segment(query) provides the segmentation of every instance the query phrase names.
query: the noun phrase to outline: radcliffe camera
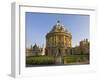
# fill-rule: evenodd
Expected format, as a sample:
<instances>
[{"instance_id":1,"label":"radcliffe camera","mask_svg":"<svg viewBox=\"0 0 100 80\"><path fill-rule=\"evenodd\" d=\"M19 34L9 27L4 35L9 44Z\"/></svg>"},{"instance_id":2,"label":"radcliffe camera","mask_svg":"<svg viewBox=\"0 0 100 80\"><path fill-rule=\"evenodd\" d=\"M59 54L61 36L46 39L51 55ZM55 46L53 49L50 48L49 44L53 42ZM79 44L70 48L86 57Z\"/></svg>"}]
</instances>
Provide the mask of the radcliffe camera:
<instances>
[{"instance_id":1,"label":"radcliffe camera","mask_svg":"<svg viewBox=\"0 0 100 80\"><path fill-rule=\"evenodd\" d=\"M26 57L25 55L26 63L26 67L30 67L45 66L54 66L59 65L57 66L64 65L76 65L89 64L90 62L89 55L90 57L90 47L89 30L89 26L90 16L88 15L63 14L49 13L42 13L26 12L25 14L25 18L26 26L25 24L26 34L25 38L26 48Z\"/></svg>"}]
</instances>

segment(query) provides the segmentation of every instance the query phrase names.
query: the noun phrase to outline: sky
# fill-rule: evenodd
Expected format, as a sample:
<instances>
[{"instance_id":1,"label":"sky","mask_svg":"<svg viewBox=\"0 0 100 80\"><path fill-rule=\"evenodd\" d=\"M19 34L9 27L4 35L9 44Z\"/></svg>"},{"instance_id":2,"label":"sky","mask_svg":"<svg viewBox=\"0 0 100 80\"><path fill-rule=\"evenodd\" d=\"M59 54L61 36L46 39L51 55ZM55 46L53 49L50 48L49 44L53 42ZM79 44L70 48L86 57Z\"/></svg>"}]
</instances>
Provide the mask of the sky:
<instances>
[{"instance_id":1,"label":"sky","mask_svg":"<svg viewBox=\"0 0 100 80\"><path fill-rule=\"evenodd\" d=\"M61 14L55 13L57 14L53 13L40 13L26 12L25 14L25 18L26 34L26 47L29 48L36 43L39 47L44 47L42 46L46 44L45 43L46 37L45 39L46 34L50 31L57 22L58 20L64 25L65 29L66 29L70 32L72 33L72 45L73 47L79 45L79 43L80 41L86 39L86 37L89 41L89 27L90 17L89 15L69 14Z\"/></svg>"}]
</instances>

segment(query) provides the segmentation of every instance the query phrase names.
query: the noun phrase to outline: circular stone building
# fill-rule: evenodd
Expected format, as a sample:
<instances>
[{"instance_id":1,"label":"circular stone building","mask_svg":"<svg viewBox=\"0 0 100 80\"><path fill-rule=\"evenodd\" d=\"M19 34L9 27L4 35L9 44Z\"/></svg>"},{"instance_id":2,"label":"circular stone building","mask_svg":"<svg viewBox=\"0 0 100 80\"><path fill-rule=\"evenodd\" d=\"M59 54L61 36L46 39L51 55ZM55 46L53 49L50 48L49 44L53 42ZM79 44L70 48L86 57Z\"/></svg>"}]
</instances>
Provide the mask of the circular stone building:
<instances>
[{"instance_id":1,"label":"circular stone building","mask_svg":"<svg viewBox=\"0 0 100 80\"><path fill-rule=\"evenodd\" d=\"M64 25L59 22L61 21L57 21L57 23L53 26L52 30L48 33L47 32L46 39L46 55L49 56L65 56L70 53L71 52L69 52L72 46L71 40L72 42L72 36L70 32L68 32L68 30L64 28Z\"/></svg>"}]
</instances>

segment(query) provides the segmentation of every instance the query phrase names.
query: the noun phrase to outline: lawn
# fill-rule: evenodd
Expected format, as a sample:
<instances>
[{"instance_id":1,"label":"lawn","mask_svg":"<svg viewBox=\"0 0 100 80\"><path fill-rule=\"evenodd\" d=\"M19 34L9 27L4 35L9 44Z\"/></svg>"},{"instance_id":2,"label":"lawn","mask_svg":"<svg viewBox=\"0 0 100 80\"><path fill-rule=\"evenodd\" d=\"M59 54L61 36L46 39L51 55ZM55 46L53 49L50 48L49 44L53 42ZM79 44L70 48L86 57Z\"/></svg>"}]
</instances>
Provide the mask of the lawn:
<instances>
[{"instance_id":1,"label":"lawn","mask_svg":"<svg viewBox=\"0 0 100 80\"><path fill-rule=\"evenodd\" d=\"M58 58L59 57L49 56L31 56L29 57L30 56L26 57L26 65L34 65L32 66L37 65L56 65L56 61ZM89 62L89 55L66 55L68 56L63 56L62 59L63 64L68 64L75 63L79 62L77 63L85 62Z\"/></svg>"},{"instance_id":2,"label":"lawn","mask_svg":"<svg viewBox=\"0 0 100 80\"><path fill-rule=\"evenodd\" d=\"M26 57L26 64L29 65L48 65L56 63L55 62L55 58L52 56L32 56L30 57Z\"/></svg>"},{"instance_id":3,"label":"lawn","mask_svg":"<svg viewBox=\"0 0 100 80\"><path fill-rule=\"evenodd\" d=\"M69 56L64 56L64 64L75 63L84 63L82 62L86 63L84 62L89 62L89 55L67 55Z\"/></svg>"}]
</instances>

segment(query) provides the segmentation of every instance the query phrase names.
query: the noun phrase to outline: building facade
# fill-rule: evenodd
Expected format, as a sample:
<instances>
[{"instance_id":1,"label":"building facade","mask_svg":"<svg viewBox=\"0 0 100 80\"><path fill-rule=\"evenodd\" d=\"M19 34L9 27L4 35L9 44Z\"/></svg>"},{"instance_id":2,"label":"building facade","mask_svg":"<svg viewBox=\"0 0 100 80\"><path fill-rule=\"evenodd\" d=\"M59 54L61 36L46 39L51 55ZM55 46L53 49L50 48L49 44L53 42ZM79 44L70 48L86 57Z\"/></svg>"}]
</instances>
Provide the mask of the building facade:
<instances>
[{"instance_id":1,"label":"building facade","mask_svg":"<svg viewBox=\"0 0 100 80\"><path fill-rule=\"evenodd\" d=\"M89 49L90 51L89 47L89 43L90 44L88 40L89 39L85 39L81 41L80 42L79 46L76 46L72 48L72 54L81 54L86 55L84 54L89 54L90 53Z\"/></svg>"},{"instance_id":2,"label":"building facade","mask_svg":"<svg viewBox=\"0 0 100 80\"><path fill-rule=\"evenodd\" d=\"M26 49L26 56L38 56L42 55L42 53L43 49L38 47L36 44L33 46L30 47L32 48Z\"/></svg>"},{"instance_id":3,"label":"building facade","mask_svg":"<svg viewBox=\"0 0 100 80\"><path fill-rule=\"evenodd\" d=\"M67 50L71 49L72 45L72 36L70 32L66 29L65 29L63 24L60 23L60 21L56 21L58 22L55 24L50 32L46 34L46 53L45 51L46 55L51 56L63 56L67 55L69 51Z\"/></svg>"},{"instance_id":4,"label":"building facade","mask_svg":"<svg viewBox=\"0 0 100 80\"><path fill-rule=\"evenodd\" d=\"M80 50L81 54L89 54L90 50L89 52L90 49L89 48L90 45L88 44L90 44L88 40L89 39L85 39L81 41L80 42Z\"/></svg>"}]
</instances>

